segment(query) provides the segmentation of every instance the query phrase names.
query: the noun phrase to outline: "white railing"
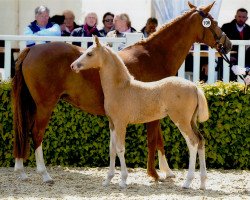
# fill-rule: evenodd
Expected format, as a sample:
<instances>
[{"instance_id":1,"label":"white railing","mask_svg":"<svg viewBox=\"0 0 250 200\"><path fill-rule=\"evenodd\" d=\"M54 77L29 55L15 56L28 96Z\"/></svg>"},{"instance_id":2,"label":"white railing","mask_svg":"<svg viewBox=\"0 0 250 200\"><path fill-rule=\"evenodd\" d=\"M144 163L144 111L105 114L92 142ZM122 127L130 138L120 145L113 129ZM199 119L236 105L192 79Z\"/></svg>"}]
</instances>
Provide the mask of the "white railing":
<instances>
[{"instance_id":1,"label":"white railing","mask_svg":"<svg viewBox=\"0 0 250 200\"><path fill-rule=\"evenodd\" d=\"M87 48L87 43L92 41L92 37L64 37L42 36L33 36L11 35L0 35L0 40L5 40L4 57L4 68L0 68L0 79L6 80L10 78L11 74L11 49L14 43L18 42L20 50L24 49L26 45L26 41L29 40L36 41L36 43L40 43L43 41L60 41L69 43L76 42L81 42L83 48ZM201 53L200 48L200 44L196 43L194 45L193 56L194 60L193 65L193 72L185 72L185 64L184 62L179 70L178 76L187 78L195 82L200 80L200 59ZM131 33L133 34L128 34L126 38L119 38L103 37L99 39L104 42L112 43L115 50L118 50L119 43L124 43L128 46L133 44L138 41L142 39L142 33ZM217 73L215 69L216 65L216 58L217 60L216 51L213 49L209 48L207 53L208 57L208 79L207 83L214 83L217 79ZM243 66L245 65L245 52L246 46L250 45L250 40L233 40L232 43L239 46L238 65ZM223 82L229 82L229 78L230 70L227 63L224 60L223 65ZM230 57L230 53L226 56Z\"/></svg>"}]
</instances>

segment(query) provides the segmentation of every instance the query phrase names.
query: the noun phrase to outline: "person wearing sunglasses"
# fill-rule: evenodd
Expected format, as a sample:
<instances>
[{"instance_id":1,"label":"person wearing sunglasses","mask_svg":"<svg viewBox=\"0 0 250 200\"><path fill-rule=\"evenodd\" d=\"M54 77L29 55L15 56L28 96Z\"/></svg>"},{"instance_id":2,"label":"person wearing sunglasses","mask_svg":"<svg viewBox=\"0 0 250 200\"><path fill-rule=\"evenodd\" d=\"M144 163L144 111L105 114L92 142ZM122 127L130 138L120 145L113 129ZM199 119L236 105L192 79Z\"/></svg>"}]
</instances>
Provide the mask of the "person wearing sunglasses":
<instances>
[{"instance_id":1,"label":"person wearing sunglasses","mask_svg":"<svg viewBox=\"0 0 250 200\"><path fill-rule=\"evenodd\" d=\"M103 29L102 29L98 32L104 37L106 37L107 33L112 30L113 30L114 24L113 22L114 18L114 14L110 12L108 12L103 15L103 19L102 21L104 25Z\"/></svg>"}]
</instances>

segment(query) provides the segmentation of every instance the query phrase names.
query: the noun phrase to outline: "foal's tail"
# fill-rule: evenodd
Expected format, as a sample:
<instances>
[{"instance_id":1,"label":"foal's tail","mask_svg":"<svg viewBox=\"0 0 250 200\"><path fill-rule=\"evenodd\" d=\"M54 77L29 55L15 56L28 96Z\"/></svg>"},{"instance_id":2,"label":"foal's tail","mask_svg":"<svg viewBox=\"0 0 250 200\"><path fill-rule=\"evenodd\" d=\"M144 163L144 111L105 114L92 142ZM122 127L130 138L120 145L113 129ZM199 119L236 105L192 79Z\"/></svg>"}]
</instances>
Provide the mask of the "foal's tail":
<instances>
[{"instance_id":1,"label":"foal's tail","mask_svg":"<svg viewBox=\"0 0 250 200\"><path fill-rule=\"evenodd\" d=\"M198 103L198 121L200 122L204 122L208 120L209 118L209 112L206 98L204 93L202 89L198 88L197 87Z\"/></svg>"},{"instance_id":2,"label":"foal's tail","mask_svg":"<svg viewBox=\"0 0 250 200\"><path fill-rule=\"evenodd\" d=\"M22 71L22 64L30 50L30 48L25 48L21 53L18 58L16 62L16 68L15 75L12 81L12 97L14 113L14 132L15 130L14 139L14 157L19 158L28 159L30 147L29 142L29 132L31 131L35 109L36 107L33 99L27 87Z\"/></svg>"}]
</instances>

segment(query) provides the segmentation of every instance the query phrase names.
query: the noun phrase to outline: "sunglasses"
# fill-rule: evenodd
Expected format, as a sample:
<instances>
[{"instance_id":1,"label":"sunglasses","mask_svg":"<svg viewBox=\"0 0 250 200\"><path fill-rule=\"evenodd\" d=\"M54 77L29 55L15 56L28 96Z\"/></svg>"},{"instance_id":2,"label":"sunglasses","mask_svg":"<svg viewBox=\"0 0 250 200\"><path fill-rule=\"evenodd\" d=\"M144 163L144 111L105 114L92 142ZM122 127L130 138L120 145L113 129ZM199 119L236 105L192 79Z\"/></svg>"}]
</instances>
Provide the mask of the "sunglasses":
<instances>
[{"instance_id":1,"label":"sunglasses","mask_svg":"<svg viewBox=\"0 0 250 200\"><path fill-rule=\"evenodd\" d=\"M105 20L103 21L105 22L113 22L113 19L107 19Z\"/></svg>"}]
</instances>

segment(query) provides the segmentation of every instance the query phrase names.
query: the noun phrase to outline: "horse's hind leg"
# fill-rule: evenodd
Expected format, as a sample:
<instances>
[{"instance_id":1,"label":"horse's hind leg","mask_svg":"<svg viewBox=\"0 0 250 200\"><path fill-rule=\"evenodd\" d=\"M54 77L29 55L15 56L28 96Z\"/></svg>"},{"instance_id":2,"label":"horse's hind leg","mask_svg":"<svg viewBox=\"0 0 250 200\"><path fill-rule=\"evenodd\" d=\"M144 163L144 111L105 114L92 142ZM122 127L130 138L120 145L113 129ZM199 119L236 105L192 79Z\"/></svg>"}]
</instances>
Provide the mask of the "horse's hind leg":
<instances>
[{"instance_id":1,"label":"horse's hind leg","mask_svg":"<svg viewBox=\"0 0 250 200\"><path fill-rule=\"evenodd\" d=\"M163 139L162 132L161 134L160 121L158 120L155 121L147 123L147 133L148 153L148 158L147 171L148 175L152 177L156 180L160 179L159 178L155 168L155 155L156 149L158 149L159 165L160 170L164 172L164 174L165 172L167 177L174 177L174 175L170 168L169 167L166 159L165 154Z\"/></svg>"},{"instance_id":2,"label":"horse's hind leg","mask_svg":"<svg viewBox=\"0 0 250 200\"><path fill-rule=\"evenodd\" d=\"M28 177L24 170L23 162L23 158L16 158L15 160L15 164L14 171L20 174L20 179L23 180L27 180L28 178Z\"/></svg>"},{"instance_id":3,"label":"horse's hind leg","mask_svg":"<svg viewBox=\"0 0 250 200\"><path fill-rule=\"evenodd\" d=\"M37 106L37 112L36 112L34 125L32 131L32 137L35 147L35 155L37 168L37 172L42 175L43 181L44 182L49 183L53 183L53 181L49 174L48 174L47 170L45 166L43 155L42 147L42 143L46 127L47 127L49 119L53 109L52 107Z\"/></svg>"},{"instance_id":4,"label":"horse's hind leg","mask_svg":"<svg viewBox=\"0 0 250 200\"><path fill-rule=\"evenodd\" d=\"M160 171L164 172L166 175L166 177L169 177L174 178L175 176L171 169L169 167L165 154L163 139L163 137L160 125L159 123L158 129L157 146L158 151L159 165Z\"/></svg>"}]
</instances>

